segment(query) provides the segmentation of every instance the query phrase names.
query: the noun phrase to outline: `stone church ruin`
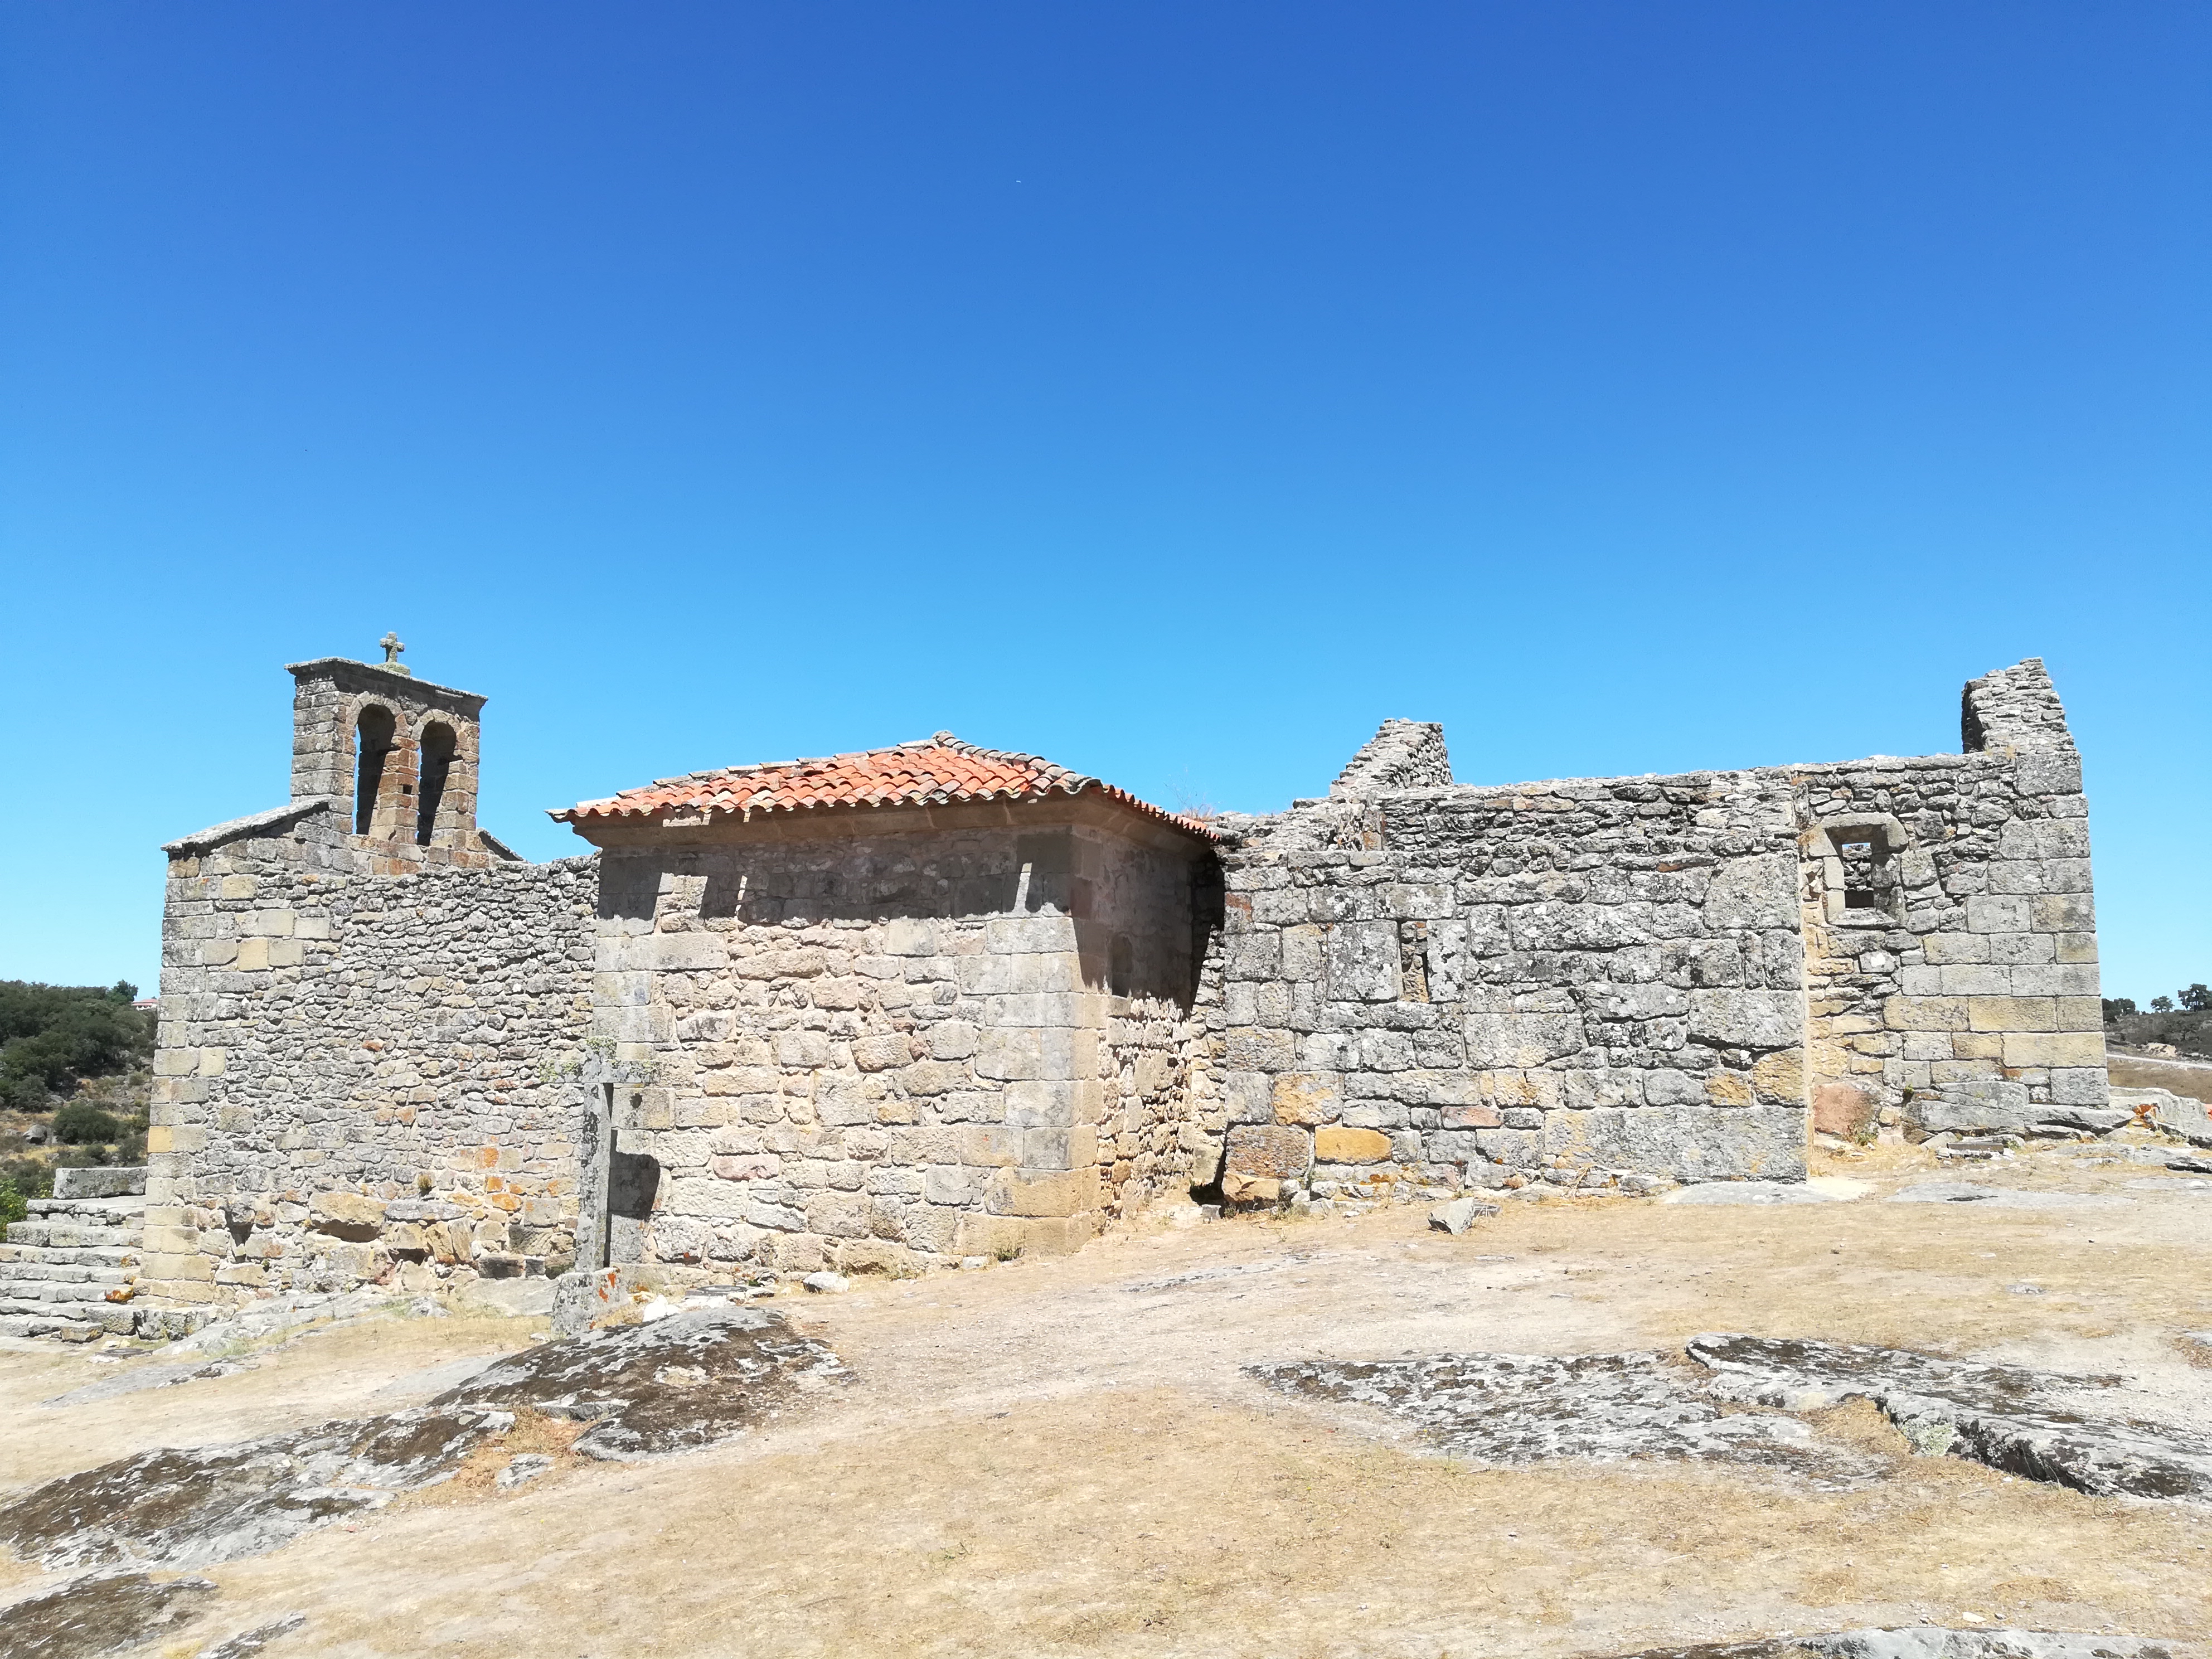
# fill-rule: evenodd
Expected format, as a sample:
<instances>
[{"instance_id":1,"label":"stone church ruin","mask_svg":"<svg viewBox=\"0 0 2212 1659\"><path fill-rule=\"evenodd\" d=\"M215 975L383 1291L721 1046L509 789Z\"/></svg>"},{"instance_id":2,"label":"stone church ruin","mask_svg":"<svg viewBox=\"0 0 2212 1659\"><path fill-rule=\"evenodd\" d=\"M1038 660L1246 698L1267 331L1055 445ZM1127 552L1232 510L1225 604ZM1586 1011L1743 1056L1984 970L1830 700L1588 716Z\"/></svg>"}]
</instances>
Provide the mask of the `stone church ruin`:
<instances>
[{"instance_id":1,"label":"stone church ruin","mask_svg":"<svg viewBox=\"0 0 2212 1659\"><path fill-rule=\"evenodd\" d=\"M1067 1250L1152 1201L1358 1202L1540 1184L1638 1191L1686 1182L1801 1178L1812 1133L1863 1133L1886 1113L1930 1128L2097 1123L2108 1115L2087 818L2077 754L2044 666L2033 659L1966 686L1961 754L1479 787L1455 784L1440 726L1389 720L1322 796L1268 816L1180 817L1050 762L936 736L858 754L694 773L555 812L585 843L577 857L527 863L476 823L483 697L416 678L387 635L386 663L298 663L289 803L172 842L140 1296L147 1308L205 1309L273 1292L614 1271L659 1287Z\"/></svg>"}]
</instances>

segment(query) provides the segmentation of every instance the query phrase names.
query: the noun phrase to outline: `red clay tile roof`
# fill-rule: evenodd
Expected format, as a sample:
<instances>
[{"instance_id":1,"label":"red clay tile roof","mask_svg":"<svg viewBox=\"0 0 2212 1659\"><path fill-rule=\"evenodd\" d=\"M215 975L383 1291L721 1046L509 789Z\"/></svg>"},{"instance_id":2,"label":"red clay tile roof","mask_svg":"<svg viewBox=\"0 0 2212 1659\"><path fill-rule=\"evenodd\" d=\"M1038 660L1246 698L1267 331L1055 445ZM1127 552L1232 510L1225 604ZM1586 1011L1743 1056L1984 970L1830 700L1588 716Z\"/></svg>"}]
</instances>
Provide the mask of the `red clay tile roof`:
<instances>
[{"instance_id":1,"label":"red clay tile roof","mask_svg":"<svg viewBox=\"0 0 2212 1659\"><path fill-rule=\"evenodd\" d=\"M670 811L775 812L842 807L939 805L975 801L1035 799L1056 793L1073 796L1091 789L1149 817L1206 840L1218 838L1204 823L1163 811L1117 787L1033 756L982 749L940 731L933 737L883 749L815 758L714 769L667 780L549 814L558 823L655 816Z\"/></svg>"}]
</instances>

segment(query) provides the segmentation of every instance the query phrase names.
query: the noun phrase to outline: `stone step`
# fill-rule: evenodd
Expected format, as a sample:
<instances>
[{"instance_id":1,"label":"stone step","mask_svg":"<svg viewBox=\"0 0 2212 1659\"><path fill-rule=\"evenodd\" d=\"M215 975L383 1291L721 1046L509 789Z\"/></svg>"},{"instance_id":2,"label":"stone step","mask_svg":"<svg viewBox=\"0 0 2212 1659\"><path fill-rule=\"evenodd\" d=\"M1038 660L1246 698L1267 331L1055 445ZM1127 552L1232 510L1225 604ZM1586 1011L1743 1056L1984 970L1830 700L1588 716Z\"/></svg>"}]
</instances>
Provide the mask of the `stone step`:
<instances>
[{"instance_id":1,"label":"stone step","mask_svg":"<svg viewBox=\"0 0 2212 1659\"><path fill-rule=\"evenodd\" d=\"M136 1279L137 1266L117 1263L90 1265L70 1262L18 1261L0 1266L0 1294L5 1294L10 1285L30 1283L97 1283L111 1287Z\"/></svg>"},{"instance_id":2,"label":"stone step","mask_svg":"<svg viewBox=\"0 0 2212 1659\"><path fill-rule=\"evenodd\" d=\"M95 1267L129 1267L137 1265L142 1253L137 1247L113 1246L60 1247L0 1243L0 1280L3 1280L14 1269L15 1263Z\"/></svg>"},{"instance_id":3,"label":"stone step","mask_svg":"<svg viewBox=\"0 0 2212 1659\"><path fill-rule=\"evenodd\" d=\"M68 1342L89 1342L109 1334L105 1327L92 1322L58 1317L45 1314L25 1316L0 1314L0 1335L23 1338L43 1338Z\"/></svg>"},{"instance_id":4,"label":"stone step","mask_svg":"<svg viewBox=\"0 0 2212 1659\"><path fill-rule=\"evenodd\" d=\"M36 1297L11 1294L0 1295L0 1316L42 1316L88 1320L108 1328L128 1332L136 1322L135 1311L129 1304L107 1303L102 1296Z\"/></svg>"},{"instance_id":5,"label":"stone step","mask_svg":"<svg viewBox=\"0 0 2212 1659\"><path fill-rule=\"evenodd\" d=\"M27 1212L33 1218L73 1218L100 1224L135 1224L142 1221L149 1202L143 1194L105 1199L69 1198L30 1199L27 1203Z\"/></svg>"},{"instance_id":6,"label":"stone step","mask_svg":"<svg viewBox=\"0 0 2212 1659\"><path fill-rule=\"evenodd\" d=\"M216 1317L214 1310L198 1306L179 1307L148 1304L139 1302L130 1304L136 1316L135 1334L143 1340L173 1340L191 1335L210 1323Z\"/></svg>"},{"instance_id":7,"label":"stone step","mask_svg":"<svg viewBox=\"0 0 2212 1659\"><path fill-rule=\"evenodd\" d=\"M10 1224L6 1231L6 1243L52 1248L121 1247L136 1246L141 1242L143 1230L138 1227L79 1225L29 1220Z\"/></svg>"},{"instance_id":8,"label":"stone step","mask_svg":"<svg viewBox=\"0 0 2212 1659\"><path fill-rule=\"evenodd\" d=\"M122 1287L108 1285L21 1282L0 1286L0 1309L11 1312L30 1312L50 1307L96 1304L123 1307L128 1304L107 1304L106 1292Z\"/></svg>"}]
</instances>

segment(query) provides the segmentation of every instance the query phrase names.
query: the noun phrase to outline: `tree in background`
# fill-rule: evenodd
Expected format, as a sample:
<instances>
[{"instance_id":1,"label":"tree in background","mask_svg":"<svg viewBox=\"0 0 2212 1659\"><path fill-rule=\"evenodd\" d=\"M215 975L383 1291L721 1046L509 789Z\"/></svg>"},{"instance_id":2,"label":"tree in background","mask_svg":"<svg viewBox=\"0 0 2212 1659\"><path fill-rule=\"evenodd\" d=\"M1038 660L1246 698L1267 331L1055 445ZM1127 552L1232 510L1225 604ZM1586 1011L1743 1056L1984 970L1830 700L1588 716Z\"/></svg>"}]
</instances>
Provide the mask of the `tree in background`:
<instances>
[{"instance_id":1,"label":"tree in background","mask_svg":"<svg viewBox=\"0 0 2212 1659\"><path fill-rule=\"evenodd\" d=\"M2108 1024L2122 1017L2136 1015L2138 1012L2137 1006L2130 998L2106 998L2102 1000L2103 1018Z\"/></svg>"},{"instance_id":2,"label":"tree in background","mask_svg":"<svg viewBox=\"0 0 2212 1659\"><path fill-rule=\"evenodd\" d=\"M0 1106L27 1111L47 1111L85 1079L120 1074L150 1063L155 1032L152 1015L133 1006L137 988L124 981L109 988L58 987L22 981L0 981Z\"/></svg>"},{"instance_id":3,"label":"tree in background","mask_svg":"<svg viewBox=\"0 0 2212 1659\"><path fill-rule=\"evenodd\" d=\"M2171 998L2161 995L2153 999L2150 1005L2150 1011L2154 1013L2168 1013L2174 1011L2174 1003Z\"/></svg>"},{"instance_id":4,"label":"tree in background","mask_svg":"<svg viewBox=\"0 0 2212 1659\"><path fill-rule=\"evenodd\" d=\"M2185 1011L2195 1012L2212 1012L2212 988L2203 982L2196 982L2177 993L2179 1007Z\"/></svg>"}]
</instances>

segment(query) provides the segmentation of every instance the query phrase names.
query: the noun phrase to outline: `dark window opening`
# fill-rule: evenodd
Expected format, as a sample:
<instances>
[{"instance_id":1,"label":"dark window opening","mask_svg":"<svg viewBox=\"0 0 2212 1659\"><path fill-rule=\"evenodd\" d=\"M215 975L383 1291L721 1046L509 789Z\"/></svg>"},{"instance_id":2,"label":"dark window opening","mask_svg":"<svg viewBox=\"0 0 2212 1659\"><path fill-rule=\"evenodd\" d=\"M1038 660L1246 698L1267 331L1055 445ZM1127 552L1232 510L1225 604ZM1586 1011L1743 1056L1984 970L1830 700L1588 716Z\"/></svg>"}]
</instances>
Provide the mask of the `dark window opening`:
<instances>
[{"instance_id":1,"label":"dark window opening","mask_svg":"<svg viewBox=\"0 0 2212 1659\"><path fill-rule=\"evenodd\" d=\"M1898 876L1887 842L1875 835L1859 839L1839 841L1836 848L1844 869L1844 908L1849 911L1871 911L1894 915L1898 886Z\"/></svg>"},{"instance_id":2,"label":"dark window opening","mask_svg":"<svg viewBox=\"0 0 2212 1659\"><path fill-rule=\"evenodd\" d=\"M1110 942L1109 965L1109 991L1114 995L1125 997L1133 994L1135 981L1133 944L1126 935L1115 934Z\"/></svg>"},{"instance_id":3,"label":"dark window opening","mask_svg":"<svg viewBox=\"0 0 2212 1659\"><path fill-rule=\"evenodd\" d=\"M418 845L430 846L437 824L439 810L455 756L457 744L454 731L444 723L434 723L424 731L420 750L420 787L415 839Z\"/></svg>"},{"instance_id":4,"label":"dark window opening","mask_svg":"<svg viewBox=\"0 0 2212 1659\"><path fill-rule=\"evenodd\" d=\"M355 810L356 834L368 836L374 830L386 759L394 746L395 720L391 712L371 704L362 709L358 718L356 733L357 769Z\"/></svg>"}]
</instances>

